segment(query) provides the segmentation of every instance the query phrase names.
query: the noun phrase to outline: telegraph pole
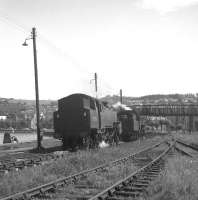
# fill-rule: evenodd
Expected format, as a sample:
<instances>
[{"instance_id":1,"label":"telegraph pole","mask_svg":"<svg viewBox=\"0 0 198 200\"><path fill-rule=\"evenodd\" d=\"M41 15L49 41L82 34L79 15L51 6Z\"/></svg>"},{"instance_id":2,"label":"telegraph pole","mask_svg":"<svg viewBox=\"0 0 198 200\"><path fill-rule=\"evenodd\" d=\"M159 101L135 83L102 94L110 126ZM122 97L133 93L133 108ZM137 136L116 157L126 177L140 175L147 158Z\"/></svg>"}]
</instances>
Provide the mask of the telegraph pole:
<instances>
[{"instance_id":1,"label":"telegraph pole","mask_svg":"<svg viewBox=\"0 0 198 200\"><path fill-rule=\"evenodd\" d=\"M26 46L28 46L27 41L27 40L31 40L32 38L33 42L33 50L34 62L34 66L35 82L35 86L36 102L36 113L37 129L37 149L38 151L43 150L43 148L41 144L40 126L40 121L39 104L39 94L38 81L38 77L37 62L37 58L36 41L36 28L34 27L32 28L31 37L25 39L25 42L21 45Z\"/></svg>"},{"instance_id":2,"label":"telegraph pole","mask_svg":"<svg viewBox=\"0 0 198 200\"><path fill-rule=\"evenodd\" d=\"M38 145L37 147L39 152L42 148L41 143L40 126L40 121L39 104L39 94L38 81L38 77L37 62L37 58L36 41L36 28L34 28L36 27L32 28L32 32L33 46L34 63L34 67L35 79L35 86L36 102L36 110L37 126L37 145Z\"/></svg>"},{"instance_id":3,"label":"telegraph pole","mask_svg":"<svg viewBox=\"0 0 198 200\"><path fill-rule=\"evenodd\" d=\"M120 89L120 103L122 104L123 103L122 94L122 89Z\"/></svg>"},{"instance_id":4,"label":"telegraph pole","mask_svg":"<svg viewBox=\"0 0 198 200\"><path fill-rule=\"evenodd\" d=\"M96 97L97 99L97 89L98 91L97 84L97 73L94 74L95 86Z\"/></svg>"}]
</instances>

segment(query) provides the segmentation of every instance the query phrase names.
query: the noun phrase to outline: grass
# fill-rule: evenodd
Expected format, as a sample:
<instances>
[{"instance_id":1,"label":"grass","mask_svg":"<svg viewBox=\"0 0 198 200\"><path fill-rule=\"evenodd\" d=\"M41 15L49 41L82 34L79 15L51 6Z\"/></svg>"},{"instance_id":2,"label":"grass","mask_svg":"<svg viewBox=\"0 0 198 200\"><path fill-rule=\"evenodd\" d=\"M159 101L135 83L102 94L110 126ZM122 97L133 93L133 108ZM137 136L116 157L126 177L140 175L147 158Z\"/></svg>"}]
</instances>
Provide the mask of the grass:
<instances>
[{"instance_id":1,"label":"grass","mask_svg":"<svg viewBox=\"0 0 198 200\"><path fill-rule=\"evenodd\" d=\"M180 156L176 156L176 157L169 159L167 164L166 169L161 175L148 189L148 195L146 199L151 200L197 200L198 198L198 162L197 160L193 160L189 158Z\"/></svg>"},{"instance_id":2,"label":"grass","mask_svg":"<svg viewBox=\"0 0 198 200\"><path fill-rule=\"evenodd\" d=\"M126 177L131 173L136 170L136 167L131 164L133 163L127 162L126 165L122 165L116 166L113 167L108 170L95 174L88 175L88 178L82 183L85 185L87 185L87 190L83 190L83 193L86 192L86 194L92 194L93 196L93 191L91 190L90 192L89 187L94 188L94 194L96 194L103 190L112 185L116 182ZM66 187L62 193L66 193L69 197L72 193L73 194L81 196L82 192L82 190L78 190L78 188L75 188L74 185L70 185L69 187Z\"/></svg>"},{"instance_id":3,"label":"grass","mask_svg":"<svg viewBox=\"0 0 198 200\"><path fill-rule=\"evenodd\" d=\"M105 163L119 158L130 153L136 152L141 149L146 147L152 145L161 140L161 137L154 137L156 138L151 138L140 141L136 141L132 143L124 143L117 147L113 147L96 150L84 151L79 151L74 153L70 153L66 152L64 158L42 165L32 168L27 168L23 170L16 172L12 172L5 175L1 177L0 188L0 198L22 191L29 189L42 184L47 183L61 177L70 175L86 169L92 168ZM95 175L90 177L90 182L94 176L94 179L101 178L101 182L105 179L109 184L110 179L108 178L118 174L114 176L119 178L118 173L122 172L120 176L124 176L129 169L127 168L118 169L112 168L113 171L110 170L106 176L104 177ZM117 178L110 178L114 181ZM117 171L117 173L114 172Z\"/></svg>"}]
</instances>

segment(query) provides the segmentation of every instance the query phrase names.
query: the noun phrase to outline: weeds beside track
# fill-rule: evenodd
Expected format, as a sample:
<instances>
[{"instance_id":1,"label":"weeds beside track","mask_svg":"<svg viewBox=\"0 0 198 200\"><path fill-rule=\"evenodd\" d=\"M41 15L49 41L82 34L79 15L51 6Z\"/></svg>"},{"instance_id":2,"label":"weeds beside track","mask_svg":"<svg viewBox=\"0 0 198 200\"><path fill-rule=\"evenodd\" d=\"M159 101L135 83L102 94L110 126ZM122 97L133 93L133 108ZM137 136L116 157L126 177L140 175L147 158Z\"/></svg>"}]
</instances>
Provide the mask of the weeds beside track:
<instances>
[{"instance_id":1,"label":"weeds beside track","mask_svg":"<svg viewBox=\"0 0 198 200\"><path fill-rule=\"evenodd\" d=\"M31 167L33 166L42 164L44 162L57 159L64 156L63 154L55 154L51 153L45 154L37 154L23 153L20 155L21 154L17 154L9 158L4 158L0 160L0 174L8 173L9 172L15 170L22 169L26 167Z\"/></svg>"},{"instance_id":2,"label":"weeds beside track","mask_svg":"<svg viewBox=\"0 0 198 200\"><path fill-rule=\"evenodd\" d=\"M141 151L135 154L132 154L128 156L122 157L124 158L119 159L107 164L101 165L95 168L88 170L66 177L58 179L57 180L32 189L19 193L10 196L2 199L5 199L3 200L20 199L26 199L44 194L45 194L51 191L56 190L56 188L61 188L59 187L68 184L70 184L89 174L92 173L92 174L98 172L98 171L102 171L110 167L118 165L124 163L128 160L132 159L133 158L142 152L145 152L163 143L164 142L160 142L155 145L152 145L152 146Z\"/></svg>"}]
</instances>

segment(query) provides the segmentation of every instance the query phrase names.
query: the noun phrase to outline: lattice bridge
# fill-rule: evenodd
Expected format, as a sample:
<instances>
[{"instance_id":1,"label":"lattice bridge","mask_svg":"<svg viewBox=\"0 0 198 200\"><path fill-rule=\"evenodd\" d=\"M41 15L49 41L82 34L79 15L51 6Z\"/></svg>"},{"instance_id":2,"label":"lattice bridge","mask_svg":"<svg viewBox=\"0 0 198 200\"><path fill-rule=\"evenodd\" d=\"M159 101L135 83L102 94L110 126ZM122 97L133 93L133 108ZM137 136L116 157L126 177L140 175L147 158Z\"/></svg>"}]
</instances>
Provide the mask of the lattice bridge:
<instances>
[{"instance_id":1,"label":"lattice bridge","mask_svg":"<svg viewBox=\"0 0 198 200\"><path fill-rule=\"evenodd\" d=\"M140 115L149 116L198 116L198 103L197 105L193 104L166 104L164 105L137 105L129 106L132 108L136 110Z\"/></svg>"}]
</instances>

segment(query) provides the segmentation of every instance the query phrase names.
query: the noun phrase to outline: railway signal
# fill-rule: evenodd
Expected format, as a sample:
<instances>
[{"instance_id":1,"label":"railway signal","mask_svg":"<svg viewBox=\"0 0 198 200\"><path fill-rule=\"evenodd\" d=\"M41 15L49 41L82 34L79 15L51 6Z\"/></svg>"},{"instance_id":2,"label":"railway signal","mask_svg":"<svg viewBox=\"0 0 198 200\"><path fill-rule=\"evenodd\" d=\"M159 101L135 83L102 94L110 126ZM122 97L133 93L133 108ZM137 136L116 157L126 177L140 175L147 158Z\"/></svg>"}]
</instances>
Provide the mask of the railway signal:
<instances>
[{"instance_id":1,"label":"railway signal","mask_svg":"<svg viewBox=\"0 0 198 200\"><path fill-rule=\"evenodd\" d=\"M21 45L26 46L28 46L27 41L28 40L32 39L33 41L33 49L34 65L35 81L35 87L36 103L36 112L37 128L37 150L40 151L44 148L42 147L41 143L40 126L40 125L39 121L40 122L39 105L39 94L38 81L38 77L37 62L37 58L36 41L36 29L34 26L32 29L31 35L30 37L25 39L25 42Z\"/></svg>"}]
</instances>

